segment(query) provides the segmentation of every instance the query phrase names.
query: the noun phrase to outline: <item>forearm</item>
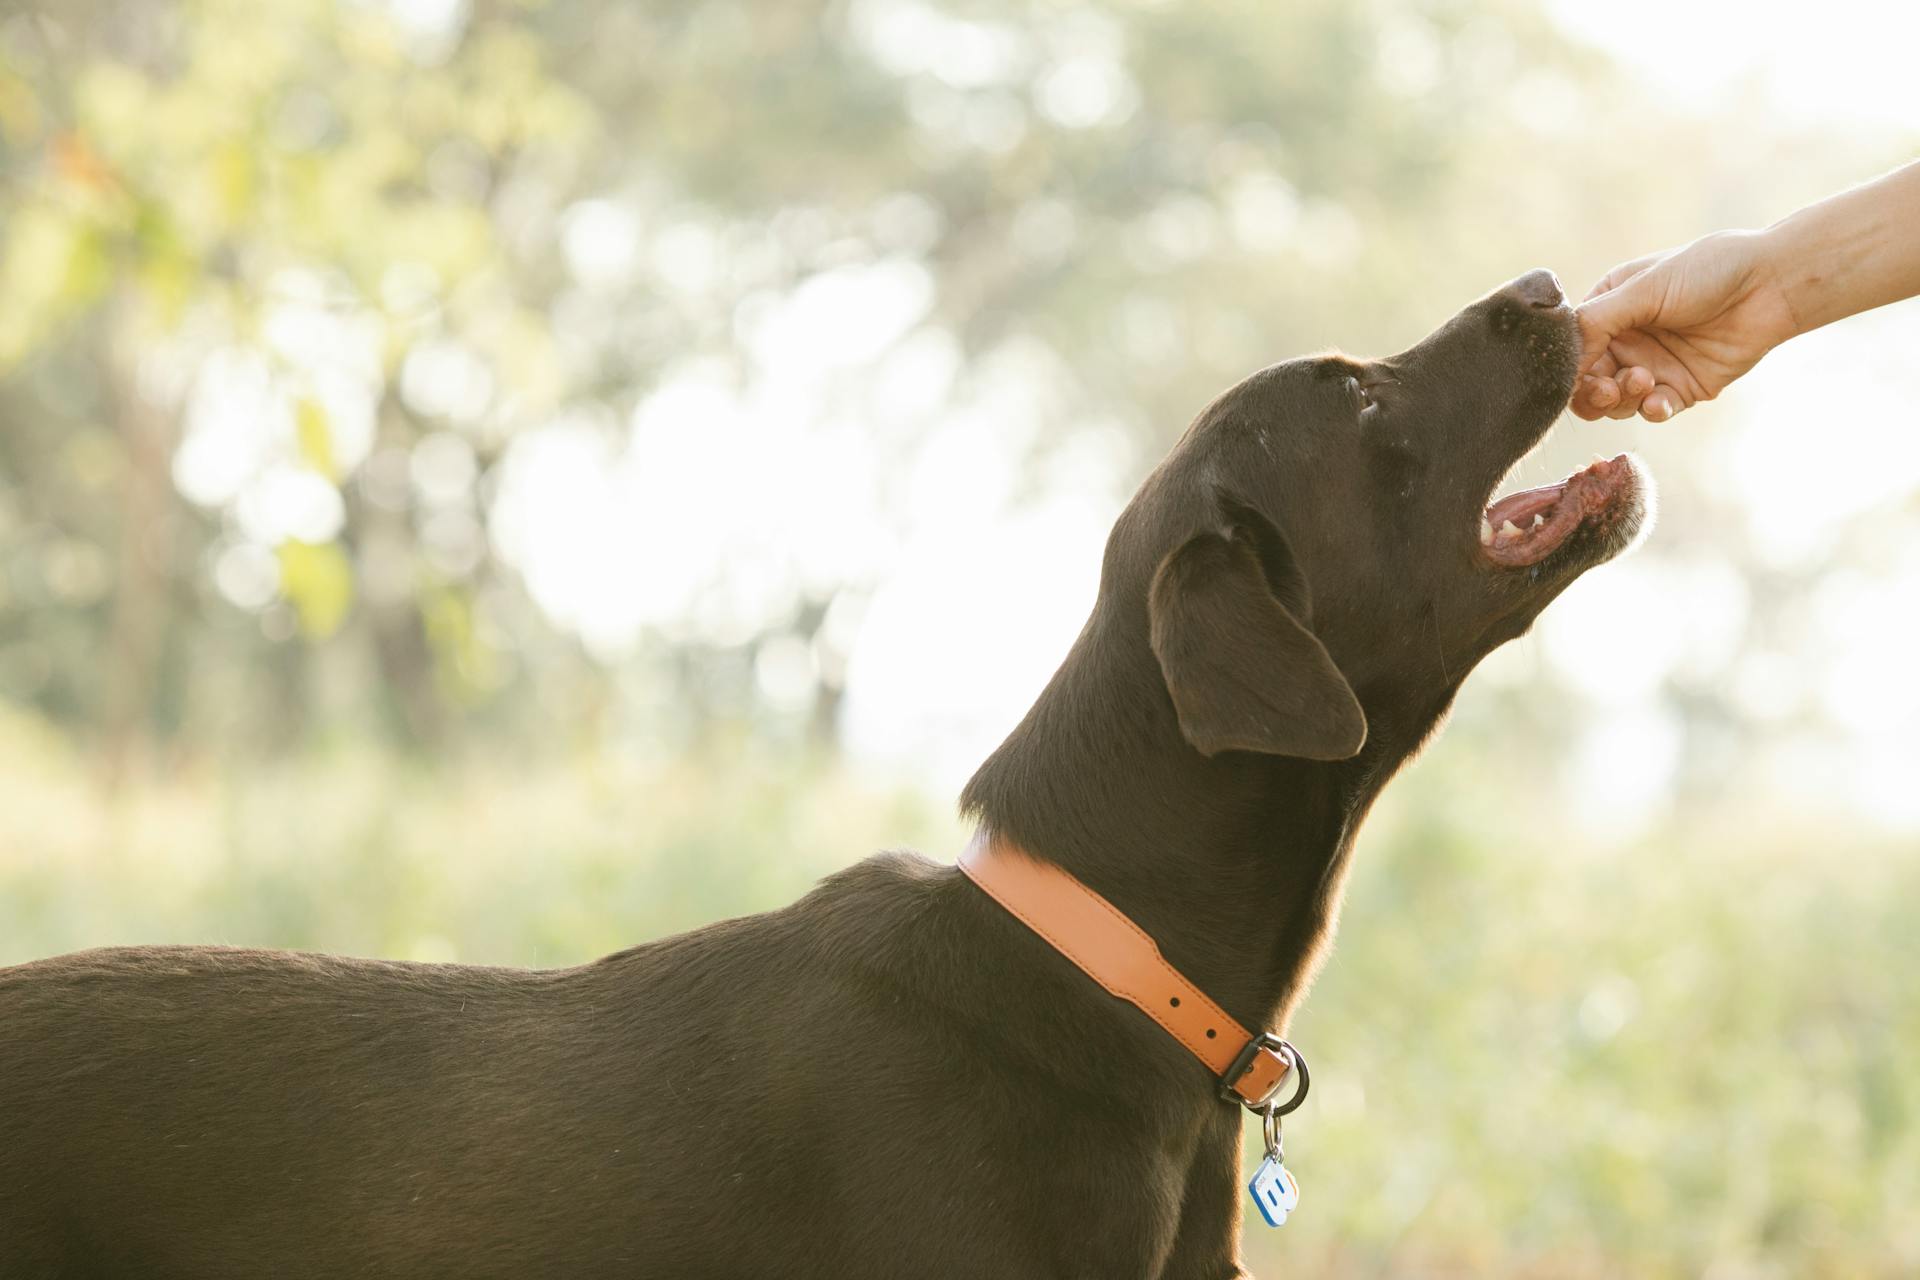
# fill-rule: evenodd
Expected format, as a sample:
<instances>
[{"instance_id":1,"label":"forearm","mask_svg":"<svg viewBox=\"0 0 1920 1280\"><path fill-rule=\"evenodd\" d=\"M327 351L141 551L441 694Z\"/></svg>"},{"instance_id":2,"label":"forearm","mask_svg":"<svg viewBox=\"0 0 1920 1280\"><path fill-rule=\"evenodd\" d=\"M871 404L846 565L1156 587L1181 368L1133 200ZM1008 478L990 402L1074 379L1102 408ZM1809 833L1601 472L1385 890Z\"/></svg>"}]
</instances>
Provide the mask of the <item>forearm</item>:
<instances>
[{"instance_id":1,"label":"forearm","mask_svg":"<svg viewBox=\"0 0 1920 1280\"><path fill-rule=\"evenodd\" d=\"M1765 230L1766 258L1783 293L1798 331L1803 333L1856 313L1920 294L1920 161L1793 213Z\"/></svg>"}]
</instances>

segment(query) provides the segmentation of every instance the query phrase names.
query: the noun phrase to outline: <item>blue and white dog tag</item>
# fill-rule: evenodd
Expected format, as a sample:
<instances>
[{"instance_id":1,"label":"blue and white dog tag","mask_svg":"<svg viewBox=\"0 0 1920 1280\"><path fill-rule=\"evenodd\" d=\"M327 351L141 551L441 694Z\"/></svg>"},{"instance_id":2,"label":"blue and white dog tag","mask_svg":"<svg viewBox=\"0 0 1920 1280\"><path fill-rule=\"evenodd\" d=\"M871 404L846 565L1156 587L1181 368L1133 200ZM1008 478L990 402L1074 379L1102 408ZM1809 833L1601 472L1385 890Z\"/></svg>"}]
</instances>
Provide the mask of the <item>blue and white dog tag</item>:
<instances>
[{"instance_id":1,"label":"blue and white dog tag","mask_svg":"<svg viewBox=\"0 0 1920 1280\"><path fill-rule=\"evenodd\" d=\"M1299 1202L1299 1187L1294 1175L1284 1167L1282 1117L1296 1108L1306 1096L1309 1078L1304 1060L1292 1046L1282 1041L1279 1046L1289 1059L1289 1066L1298 1071L1298 1089L1286 1103L1276 1103L1270 1099L1260 1108L1265 1155L1249 1183L1249 1190L1262 1216L1270 1227L1282 1227Z\"/></svg>"},{"instance_id":2,"label":"blue and white dog tag","mask_svg":"<svg viewBox=\"0 0 1920 1280\"><path fill-rule=\"evenodd\" d=\"M1298 1184L1290 1170L1285 1167L1276 1153L1269 1153L1261 1162L1249 1184L1253 1198L1262 1216L1270 1227L1280 1227L1285 1223L1290 1212L1297 1206L1299 1198Z\"/></svg>"}]
</instances>

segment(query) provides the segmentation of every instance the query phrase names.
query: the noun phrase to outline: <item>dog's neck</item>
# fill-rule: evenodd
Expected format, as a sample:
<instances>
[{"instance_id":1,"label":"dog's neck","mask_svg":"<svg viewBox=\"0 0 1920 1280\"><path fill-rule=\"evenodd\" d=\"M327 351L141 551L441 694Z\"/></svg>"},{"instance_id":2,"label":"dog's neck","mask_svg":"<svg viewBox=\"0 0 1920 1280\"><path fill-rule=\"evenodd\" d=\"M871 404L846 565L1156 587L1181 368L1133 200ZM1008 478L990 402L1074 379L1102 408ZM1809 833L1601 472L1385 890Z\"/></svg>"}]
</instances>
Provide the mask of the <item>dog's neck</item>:
<instances>
[{"instance_id":1,"label":"dog's neck","mask_svg":"<svg viewBox=\"0 0 1920 1280\"><path fill-rule=\"evenodd\" d=\"M1280 1028L1301 996L1333 927L1354 832L1379 788L1419 742L1377 732L1360 758L1328 764L1230 751L1208 760L1184 741L1145 637L1104 635L1097 616L1023 721L979 769L962 794L962 809L991 831L1070 872L1107 898L1155 938L1169 961L1247 1026Z\"/></svg>"}]
</instances>

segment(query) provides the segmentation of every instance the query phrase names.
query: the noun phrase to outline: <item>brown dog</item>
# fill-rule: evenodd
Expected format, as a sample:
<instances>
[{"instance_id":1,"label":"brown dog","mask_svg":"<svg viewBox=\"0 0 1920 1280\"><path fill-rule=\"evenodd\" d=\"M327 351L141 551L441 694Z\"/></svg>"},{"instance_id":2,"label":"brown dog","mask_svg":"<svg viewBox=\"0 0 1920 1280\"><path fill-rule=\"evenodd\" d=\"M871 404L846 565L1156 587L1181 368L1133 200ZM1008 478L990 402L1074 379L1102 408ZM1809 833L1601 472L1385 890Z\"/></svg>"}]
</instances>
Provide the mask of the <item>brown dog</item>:
<instances>
[{"instance_id":1,"label":"brown dog","mask_svg":"<svg viewBox=\"0 0 1920 1280\"><path fill-rule=\"evenodd\" d=\"M1136 1009L1113 999L950 866L891 852L851 866L790 907L650 943L573 970L534 972L207 948L97 950L0 971L0 1276L281 1277L941 1277L1217 1280L1238 1274L1240 1108L1221 1101L1208 1070ZM1629 460L1600 463L1556 486L1483 505L1496 482L1544 433L1569 398L1578 346L1573 317L1550 273L1535 272L1473 304L1409 352L1372 363L1328 355L1259 371L1205 410L1115 523L1094 614L1040 700L969 784L962 803L987 829L1071 871L1147 929L1171 963L1248 1028L1284 1026L1331 931L1355 831L1379 790L1434 729L1467 673L1583 571L1624 549L1643 523L1645 479Z\"/></svg>"}]
</instances>

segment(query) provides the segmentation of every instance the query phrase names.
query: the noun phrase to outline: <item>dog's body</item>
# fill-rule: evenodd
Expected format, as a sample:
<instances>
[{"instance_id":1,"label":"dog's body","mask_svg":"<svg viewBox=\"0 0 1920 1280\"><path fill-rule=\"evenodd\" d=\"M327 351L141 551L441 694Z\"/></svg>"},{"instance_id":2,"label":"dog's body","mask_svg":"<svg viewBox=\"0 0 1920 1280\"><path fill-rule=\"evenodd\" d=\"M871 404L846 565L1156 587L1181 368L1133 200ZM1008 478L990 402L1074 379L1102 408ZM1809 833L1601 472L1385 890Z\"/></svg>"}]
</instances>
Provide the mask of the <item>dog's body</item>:
<instances>
[{"instance_id":1,"label":"dog's body","mask_svg":"<svg viewBox=\"0 0 1920 1280\"><path fill-rule=\"evenodd\" d=\"M793 906L643 946L577 969L540 973L191 948L95 951L0 971L0 1278L286 1276L954 1277L1221 1280L1238 1274L1240 1108L1221 1103L1205 1068L1131 1006L1115 1001L949 866L887 853L834 876ZM1565 583L1622 548L1642 523L1641 479L1628 463L1601 464L1545 498L1522 494L1493 509L1540 520L1474 541L1473 516L1500 475L1547 429L1572 387L1572 315L1539 272L1479 302L1410 353L1370 365L1330 357L1275 366L1222 397L1184 438L1115 525L1094 615L1039 703L970 784L962 803L996 833L1078 875L1153 935L1169 961L1247 1027L1283 1026L1330 934L1355 830L1378 791L1432 730L1475 661L1524 628Z\"/></svg>"},{"instance_id":2,"label":"dog's body","mask_svg":"<svg viewBox=\"0 0 1920 1280\"><path fill-rule=\"evenodd\" d=\"M250 1276L475 1276L824 1277L1130 1275L1170 1252L1186 1185L1205 1187L1209 1275L1230 1274L1237 1116L1204 1088L1181 1090L1194 1064L1125 1036L1115 1011L1097 1007L1058 1027L1033 1020L1038 941L948 868L898 854L864 861L790 907L635 948L580 969L532 972L191 947L95 951L4 971L8 1095L34 1104L8 1116L0 1205L0 1275ZM62 1027L61 1057L12 1029ZM1075 975L1040 972L1076 1010ZM1171 1114L1139 1099L1191 1093ZM1050 1087L1062 1069L1087 1076L1081 1088ZM1079 1206L1067 1231L1053 1218L1063 1204ZM1199 1127L1227 1139L1202 1150Z\"/></svg>"}]
</instances>

